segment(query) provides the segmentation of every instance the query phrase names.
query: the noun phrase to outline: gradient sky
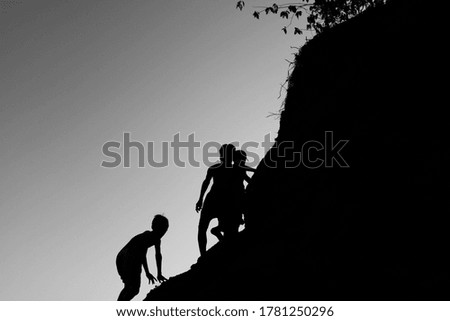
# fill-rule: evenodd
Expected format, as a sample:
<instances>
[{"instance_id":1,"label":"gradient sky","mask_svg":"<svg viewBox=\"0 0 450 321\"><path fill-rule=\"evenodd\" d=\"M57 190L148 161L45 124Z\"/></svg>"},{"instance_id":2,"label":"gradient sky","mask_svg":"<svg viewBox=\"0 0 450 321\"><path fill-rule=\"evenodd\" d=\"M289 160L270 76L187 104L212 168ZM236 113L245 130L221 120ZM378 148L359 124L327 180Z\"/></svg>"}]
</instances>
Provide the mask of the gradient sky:
<instances>
[{"instance_id":1,"label":"gradient sky","mask_svg":"<svg viewBox=\"0 0 450 321\"><path fill-rule=\"evenodd\" d=\"M293 59L291 46L299 46L303 38L284 35L281 31L284 22L274 16L260 21L252 18L251 0L243 12L235 10L235 0L20 0L3 2L0 11L0 254L0 300L115 300L122 287L115 265L115 256L131 237L148 229L154 214L164 212L170 221L169 231L162 240L163 272L166 277L174 276L188 269L198 258L196 232L199 215L193 210L206 172L206 166L179 168L171 162L167 168L137 167L137 154L132 154L132 168L104 169L100 165L103 160L110 160L102 154L102 144L112 140L122 142L123 132L130 132L132 140L155 142L157 160L161 157L161 142L171 141L177 132L184 139L193 132L202 145L207 142L261 142L268 132L274 137L278 128L278 120L268 114L279 110L283 99L278 99L280 85L286 78L288 65L285 59ZM151 288L144 278L138 299L142 299ZM149 250L148 261L151 272L156 273L153 250ZM263 6L272 2L260 1Z\"/></svg>"}]
</instances>

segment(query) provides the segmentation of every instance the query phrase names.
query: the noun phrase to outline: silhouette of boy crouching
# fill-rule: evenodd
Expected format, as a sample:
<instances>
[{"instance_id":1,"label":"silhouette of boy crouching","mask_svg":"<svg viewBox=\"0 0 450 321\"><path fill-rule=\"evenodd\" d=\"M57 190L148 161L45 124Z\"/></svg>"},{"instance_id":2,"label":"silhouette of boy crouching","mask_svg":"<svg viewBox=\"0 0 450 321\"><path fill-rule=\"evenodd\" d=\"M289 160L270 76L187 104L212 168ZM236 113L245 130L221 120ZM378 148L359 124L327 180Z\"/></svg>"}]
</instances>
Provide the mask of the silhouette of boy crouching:
<instances>
[{"instance_id":1,"label":"silhouette of boy crouching","mask_svg":"<svg viewBox=\"0 0 450 321\"><path fill-rule=\"evenodd\" d=\"M168 219L161 215L155 215L151 224L152 231L146 231L133 237L119 252L116 259L116 264L118 272L124 284L124 287L119 296L117 301L128 301L134 298L139 292L141 279L142 265L150 284L150 281L153 285L157 281L162 282L167 280L162 274L162 257L160 245L161 239L165 234L168 229L169 225ZM147 251L151 246L155 246L155 256L157 268L157 280L149 271L147 261Z\"/></svg>"}]
</instances>

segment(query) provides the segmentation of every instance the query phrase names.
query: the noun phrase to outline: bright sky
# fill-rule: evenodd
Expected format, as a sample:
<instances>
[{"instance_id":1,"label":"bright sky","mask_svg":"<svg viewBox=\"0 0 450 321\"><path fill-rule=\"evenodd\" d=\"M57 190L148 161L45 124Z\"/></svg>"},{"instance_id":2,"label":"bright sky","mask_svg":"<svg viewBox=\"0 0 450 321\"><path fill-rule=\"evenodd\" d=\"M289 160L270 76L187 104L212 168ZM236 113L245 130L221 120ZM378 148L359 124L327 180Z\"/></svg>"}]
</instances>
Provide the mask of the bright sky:
<instances>
[{"instance_id":1,"label":"bright sky","mask_svg":"<svg viewBox=\"0 0 450 321\"><path fill-rule=\"evenodd\" d=\"M278 128L278 120L267 115L278 110L282 102L278 97L281 83L286 79L288 65L285 59L293 59L291 46L299 46L303 38L282 34L283 21L273 16L261 21L252 18L251 0L243 12L235 9L236 0L82 0L72 1L50 0L18 0L0 8L0 252L0 300L115 300L122 287L115 265L115 256L131 237L148 229L153 215L164 211L170 222L170 229L162 241L164 276L169 277L185 271L198 259L196 235L199 216L194 209L206 170L206 166L181 168L174 165L171 152L167 168L137 167L137 151L132 153L132 168L103 169L100 162L111 159L102 154L102 144L114 140L122 143L124 132L131 133L131 140L155 143L155 159L160 160L162 141L170 142L178 132L184 141L191 133L203 145L208 142L261 142L268 132L274 137ZM143 283L138 300L144 298L152 286ZM156 273L153 250L148 256L150 270ZM195 155L200 162L201 150ZM258 4L272 4L262 0Z\"/></svg>"}]
</instances>

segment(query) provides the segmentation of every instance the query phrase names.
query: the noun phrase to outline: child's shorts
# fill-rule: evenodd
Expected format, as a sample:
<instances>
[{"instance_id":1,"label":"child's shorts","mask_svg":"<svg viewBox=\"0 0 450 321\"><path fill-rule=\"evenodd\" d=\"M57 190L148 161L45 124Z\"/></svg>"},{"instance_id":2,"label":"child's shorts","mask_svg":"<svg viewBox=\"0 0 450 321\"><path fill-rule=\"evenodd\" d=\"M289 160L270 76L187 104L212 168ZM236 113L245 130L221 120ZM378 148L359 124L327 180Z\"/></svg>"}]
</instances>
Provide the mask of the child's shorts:
<instances>
[{"instance_id":1,"label":"child's shorts","mask_svg":"<svg viewBox=\"0 0 450 321\"><path fill-rule=\"evenodd\" d=\"M141 264L134 259L127 256L126 253L121 251L117 256L116 261L116 265L118 273L125 284L133 286L140 286L142 269Z\"/></svg>"}]
</instances>

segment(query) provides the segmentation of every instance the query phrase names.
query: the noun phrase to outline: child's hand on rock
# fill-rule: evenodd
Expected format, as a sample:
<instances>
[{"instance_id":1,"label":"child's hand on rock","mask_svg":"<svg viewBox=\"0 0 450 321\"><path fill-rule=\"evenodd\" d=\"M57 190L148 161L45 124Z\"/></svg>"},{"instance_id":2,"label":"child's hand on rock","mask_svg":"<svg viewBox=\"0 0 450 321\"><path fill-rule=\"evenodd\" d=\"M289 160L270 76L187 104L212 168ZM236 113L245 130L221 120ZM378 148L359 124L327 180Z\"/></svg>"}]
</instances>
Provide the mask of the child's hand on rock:
<instances>
[{"instance_id":1,"label":"child's hand on rock","mask_svg":"<svg viewBox=\"0 0 450 321\"><path fill-rule=\"evenodd\" d=\"M149 273L146 275L149 281L149 284L153 284L158 280L150 273Z\"/></svg>"}]
</instances>

